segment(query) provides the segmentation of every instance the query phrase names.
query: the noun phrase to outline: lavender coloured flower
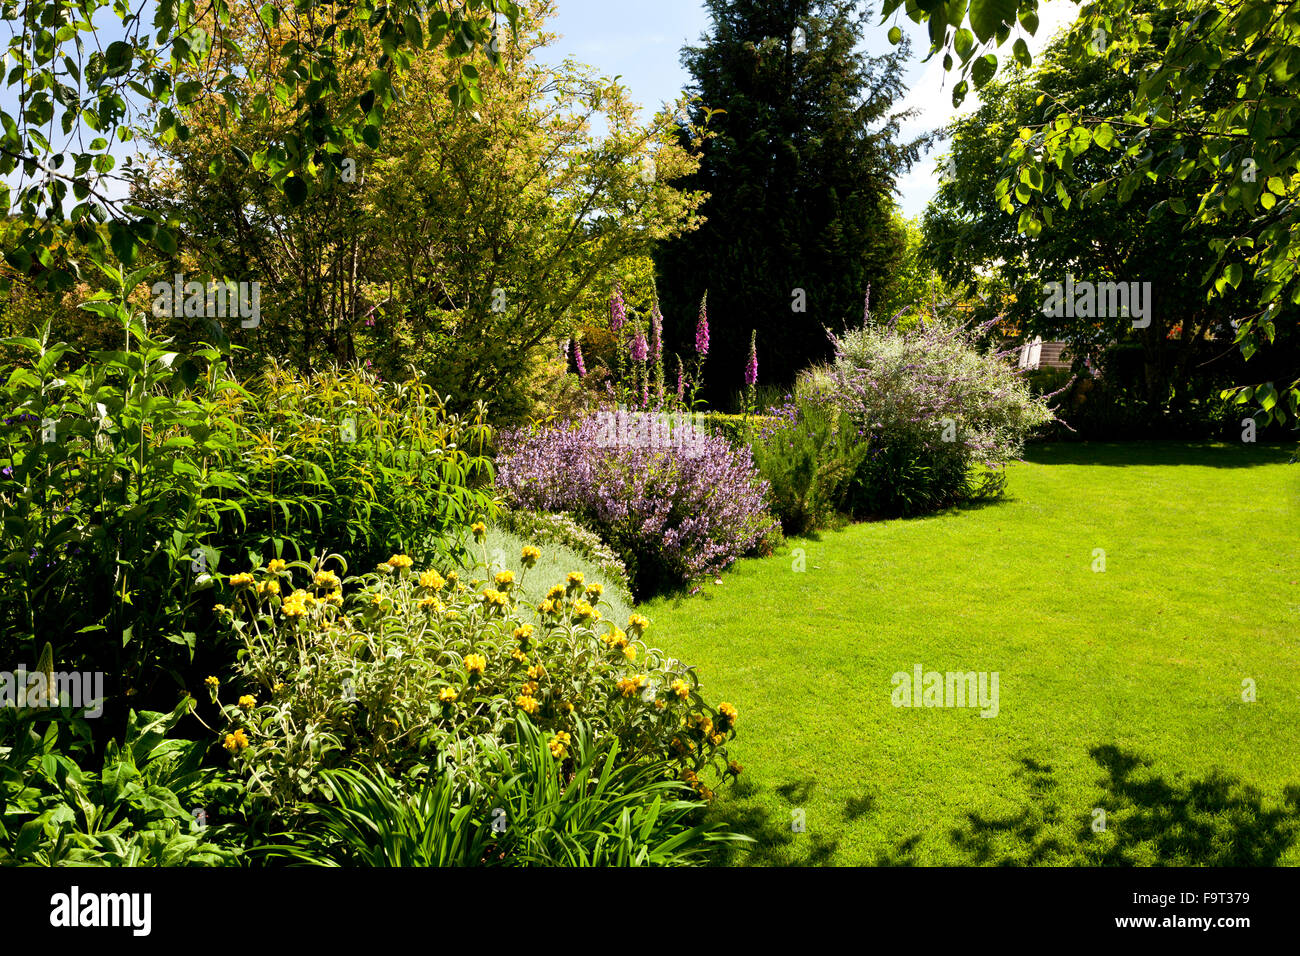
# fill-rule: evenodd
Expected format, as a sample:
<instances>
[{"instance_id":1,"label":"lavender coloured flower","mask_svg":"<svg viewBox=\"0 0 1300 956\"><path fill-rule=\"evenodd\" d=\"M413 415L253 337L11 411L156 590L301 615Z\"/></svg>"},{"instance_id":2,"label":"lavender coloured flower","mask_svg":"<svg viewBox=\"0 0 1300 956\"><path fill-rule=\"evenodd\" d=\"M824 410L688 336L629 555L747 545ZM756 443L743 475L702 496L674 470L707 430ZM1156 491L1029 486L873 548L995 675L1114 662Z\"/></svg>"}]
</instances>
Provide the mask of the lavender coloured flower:
<instances>
[{"instance_id":1,"label":"lavender coloured flower","mask_svg":"<svg viewBox=\"0 0 1300 956\"><path fill-rule=\"evenodd\" d=\"M684 582L720 570L757 544L774 525L763 501L768 488L757 472L748 448L690 429L686 435L670 429L668 416L649 412L605 413L591 415L576 422L532 431L523 428L498 435L497 485L508 504L527 509L572 512L603 532L619 529L618 539L633 552L642 571L654 567L667 576Z\"/></svg>"},{"instance_id":2,"label":"lavender coloured flower","mask_svg":"<svg viewBox=\"0 0 1300 956\"><path fill-rule=\"evenodd\" d=\"M706 356L709 348L709 330L707 312L707 290L702 298L697 325L696 338L696 352L702 360Z\"/></svg>"}]
</instances>

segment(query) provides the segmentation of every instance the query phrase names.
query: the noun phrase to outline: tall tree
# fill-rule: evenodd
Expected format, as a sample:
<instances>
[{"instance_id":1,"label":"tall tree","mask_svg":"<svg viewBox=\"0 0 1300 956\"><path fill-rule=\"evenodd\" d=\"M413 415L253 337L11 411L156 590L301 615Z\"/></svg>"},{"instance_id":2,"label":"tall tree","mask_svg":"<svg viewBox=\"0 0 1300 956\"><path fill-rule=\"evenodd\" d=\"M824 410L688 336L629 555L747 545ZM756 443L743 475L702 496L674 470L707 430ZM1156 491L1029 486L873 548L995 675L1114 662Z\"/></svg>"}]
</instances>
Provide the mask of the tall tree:
<instances>
[{"instance_id":1,"label":"tall tree","mask_svg":"<svg viewBox=\"0 0 1300 956\"><path fill-rule=\"evenodd\" d=\"M1248 310L1259 289L1249 281L1240 289L1207 301L1200 279L1214 263L1212 245L1246 224L1242 213L1215 223L1182 225L1172 207L1195 202L1195 187L1179 179L1144 180L1134 189L1131 202L1123 207L1068 201L1048 210L1040 231L1030 237L991 198L1010 169L1004 157L1019 141L1019 129L1041 127L1062 110L1105 116L1134 93L1138 77L1109 69L1099 58L1083 54L1065 33L1054 40L1032 70L1016 66L1006 79L985 84L981 109L954 124L952 165L925 217L926 254L949 281L971 281L978 273L999 278L1009 294L992 296L987 305L1026 333L1068 341L1077 363L1096 358L1117 341L1130 339L1142 350L1143 396L1152 416L1177 412L1180 406L1204 397L1205 375L1235 369L1232 319ZM1112 314L1044 313L1044 283L1067 281L1067 276L1086 282L1149 282L1152 293L1144 319ZM1137 160L1095 149L1077 157L1071 175L1080 189L1090 188L1126 171ZM1155 0L1139 0L1135 10L1153 12L1158 29L1167 29L1178 14ZM1032 173L1025 171L1017 187L1028 196Z\"/></svg>"},{"instance_id":2,"label":"tall tree","mask_svg":"<svg viewBox=\"0 0 1300 956\"><path fill-rule=\"evenodd\" d=\"M800 369L829 355L826 329L839 330L860 316L868 284L883 294L906 241L892 214L895 176L915 161L928 136L900 143L900 123L907 114L892 111L901 93L905 45L882 57L871 57L857 49L872 13L857 3L832 0L707 0L713 26L700 45L683 50L683 62L693 78L693 127L709 126L700 168L684 185L707 192L702 229L661 245L656 258L670 350L692 354L697 306L707 289L712 351L704 368L709 397L716 405L740 389L753 329L767 382L788 383Z\"/></svg>"},{"instance_id":3,"label":"tall tree","mask_svg":"<svg viewBox=\"0 0 1300 956\"><path fill-rule=\"evenodd\" d=\"M1124 206L1145 182L1175 179L1194 188L1193 202L1172 196L1165 207L1186 227L1203 226L1245 212L1247 226L1210 244L1216 260L1204 276L1207 297L1223 296L1250 275L1262 288L1251 310L1236 320L1236 340L1245 358L1296 334L1300 302L1300 111L1292 88L1300 71L1300 0L1186 0L1177 7L1178 17L1166 30L1156 23L1162 6L1145 10L1140 0L1095 0L1082 6L1068 41L1079 51L1099 58L1109 69L1138 77L1136 89L1114 110L1097 114L1063 108L1038 128L1024 127L1009 154L1013 169L998 183L996 199L1005 211L1017 217L1017 230L1033 238L1041 232L1053 207L1071 202L1105 203L1112 209ZM929 26L933 52L944 51L944 67L957 67L981 89L998 69L998 49L1016 32L1036 33L1038 0L977 0L956 4L885 0L885 18L906 15ZM1234 388L1239 402L1255 401L1264 420L1300 420L1300 378L1285 377ZM1114 176L1096 183L1078 182L1073 173L1076 159L1093 150L1134 160L1117 166ZM1023 35L1013 43L1013 58L1027 66L1031 58ZM966 79L953 85L955 103L969 91ZM891 27L890 40L901 40L901 29Z\"/></svg>"}]
</instances>

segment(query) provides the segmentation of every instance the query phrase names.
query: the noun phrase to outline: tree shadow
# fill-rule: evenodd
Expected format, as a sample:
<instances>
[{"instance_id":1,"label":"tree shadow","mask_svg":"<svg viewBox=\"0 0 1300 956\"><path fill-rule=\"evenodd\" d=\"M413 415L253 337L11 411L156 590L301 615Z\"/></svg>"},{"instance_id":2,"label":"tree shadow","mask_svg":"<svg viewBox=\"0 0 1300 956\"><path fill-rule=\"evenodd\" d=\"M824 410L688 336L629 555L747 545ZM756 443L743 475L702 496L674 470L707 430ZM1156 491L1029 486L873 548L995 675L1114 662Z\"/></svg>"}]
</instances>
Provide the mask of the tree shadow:
<instances>
[{"instance_id":1,"label":"tree shadow","mask_svg":"<svg viewBox=\"0 0 1300 956\"><path fill-rule=\"evenodd\" d=\"M720 798L710 813L710 822L722 822L735 831L755 839L755 844L721 845L710 860L711 864L722 866L826 866L834 864L840 842L818 832L819 821L813 816L796 817L795 812L803 809L815 790L816 780L806 778L777 786L771 790L789 805L789 809L776 813L763 804L764 789L742 781ZM796 820L803 829L796 829Z\"/></svg>"},{"instance_id":2,"label":"tree shadow","mask_svg":"<svg viewBox=\"0 0 1300 956\"><path fill-rule=\"evenodd\" d=\"M1117 807L1120 822L1115 843L1101 855L1100 863L1111 865L1133 865L1138 861L1137 846L1150 844L1159 863L1218 866L1274 866L1300 836L1300 787L1289 785L1283 789L1281 806L1266 807L1261 791L1217 770L1199 779L1170 781L1154 773L1151 761L1111 745L1093 747L1089 753L1106 774L1101 786Z\"/></svg>"},{"instance_id":3,"label":"tree shadow","mask_svg":"<svg viewBox=\"0 0 1300 956\"><path fill-rule=\"evenodd\" d=\"M1244 468L1290 462L1296 452L1295 442L1236 444L1209 441L1193 442L1172 440L1168 441L1103 442L1061 442L1030 445L1025 448L1024 460L1037 464L1051 465L1126 466L1151 466L1188 464L1224 468Z\"/></svg>"},{"instance_id":4,"label":"tree shadow","mask_svg":"<svg viewBox=\"0 0 1300 956\"><path fill-rule=\"evenodd\" d=\"M1023 757L1016 775L1027 782L1030 802L1010 815L992 816L968 810L965 824L949 832L950 841L970 865L1113 865L1275 866L1300 837L1300 786L1288 785L1282 790L1280 804L1266 806L1266 794L1217 769L1200 778L1161 775L1152 760L1108 744L1091 747L1089 754L1103 772L1095 807L1080 812L1065 810L1065 798L1049 764Z\"/></svg>"}]
</instances>

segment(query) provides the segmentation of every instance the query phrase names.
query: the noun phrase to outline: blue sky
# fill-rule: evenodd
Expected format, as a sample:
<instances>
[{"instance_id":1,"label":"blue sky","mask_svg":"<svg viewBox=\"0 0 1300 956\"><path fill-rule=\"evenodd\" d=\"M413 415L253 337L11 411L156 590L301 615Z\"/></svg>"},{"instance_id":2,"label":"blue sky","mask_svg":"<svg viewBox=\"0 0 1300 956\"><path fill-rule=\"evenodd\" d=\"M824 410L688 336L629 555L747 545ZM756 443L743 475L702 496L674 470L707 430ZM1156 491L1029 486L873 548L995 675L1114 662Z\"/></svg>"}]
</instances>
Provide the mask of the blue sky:
<instances>
[{"instance_id":1,"label":"blue sky","mask_svg":"<svg viewBox=\"0 0 1300 956\"><path fill-rule=\"evenodd\" d=\"M649 111L675 98L690 79L678 59L684 44L697 42L710 25L706 10L701 0L557 0L557 15L548 28L562 36L542 57L555 63L568 55L600 69L605 75L620 75L636 101ZM944 73L939 57L922 64L928 45L927 33L900 13L884 25L870 31L864 39L865 49L876 54L888 49L887 30L894 22L911 37L913 53L906 80L909 92L899 108L917 108L919 116L902 130L906 137L944 125L958 113L951 108L951 78ZM899 178L900 204L906 216L919 216L938 185L935 157L947 149L941 142L932 157L924 158L908 173ZM1073 19L1077 6L1070 0L1053 0L1040 6L1040 26L1036 37L1025 38L1035 56L1059 27ZM961 113L976 108L977 100L971 95Z\"/></svg>"}]
</instances>

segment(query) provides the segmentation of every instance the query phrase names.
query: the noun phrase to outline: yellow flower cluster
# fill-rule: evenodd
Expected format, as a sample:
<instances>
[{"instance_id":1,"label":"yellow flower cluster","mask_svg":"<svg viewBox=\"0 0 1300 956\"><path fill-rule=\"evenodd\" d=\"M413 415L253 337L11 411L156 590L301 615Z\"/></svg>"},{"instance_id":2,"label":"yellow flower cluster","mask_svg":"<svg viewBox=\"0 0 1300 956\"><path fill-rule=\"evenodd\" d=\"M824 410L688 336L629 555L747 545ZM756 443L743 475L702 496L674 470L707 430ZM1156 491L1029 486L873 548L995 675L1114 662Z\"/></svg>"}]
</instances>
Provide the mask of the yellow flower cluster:
<instances>
[{"instance_id":1,"label":"yellow flower cluster","mask_svg":"<svg viewBox=\"0 0 1300 956\"><path fill-rule=\"evenodd\" d=\"M681 699L685 700L689 697L690 689L686 682L680 679L675 679L670 686L670 690L674 693Z\"/></svg>"},{"instance_id":2,"label":"yellow flower cluster","mask_svg":"<svg viewBox=\"0 0 1300 956\"><path fill-rule=\"evenodd\" d=\"M627 630L635 636L639 636L649 627L651 622L646 618L639 614L632 614L627 625Z\"/></svg>"},{"instance_id":3,"label":"yellow flower cluster","mask_svg":"<svg viewBox=\"0 0 1300 956\"><path fill-rule=\"evenodd\" d=\"M602 636L602 639L610 649L617 649L621 650L626 648L630 645L627 636L621 629L615 628L613 632Z\"/></svg>"},{"instance_id":4,"label":"yellow flower cluster","mask_svg":"<svg viewBox=\"0 0 1300 956\"><path fill-rule=\"evenodd\" d=\"M286 562L282 559L277 558L270 561L267 566L267 572L274 574L278 574L284 571L286 567Z\"/></svg>"},{"instance_id":5,"label":"yellow flower cluster","mask_svg":"<svg viewBox=\"0 0 1300 956\"><path fill-rule=\"evenodd\" d=\"M454 688L448 687L444 687L439 691L438 698L440 703L445 704L455 703L458 698L458 693Z\"/></svg>"},{"instance_id":6,"label":"yellow flower cluster","mask_svg":"<svg viewBox=\"0 0 1300 956\"><path fill-rule=\"evenodd\" d=\"M708 737L713 733L714 725L712 719L704 714L696 714L691 717L690 722L691 726L703 737Z\"/></svg>"},{"instance_id":7,"label":"yellow flower cluster","mask_svg":"<svg viewBox=\"0 0 1300 956\"><path fill-rule=\"evenodd\" d=\"M486 526L482 521L471 524L471 530L473 535L477 541L482 541L486 535Z\"/></svg>"},{"instance_id":8,"label":"yellow flower cluster","mask_svg":"<svg viewBox=\"0 0 1300 956\"><path fill-rule=\"evenodd\" d=\"M546 668L540 663L529 668L527 672L530 679L535 680L539 680L546 675Z\"/></svg>"},{"instance_id":9,"label":"yellow flower cluster","mask_svg":"<svg viewBox=\"0 0 1300 956\"><path fill-rule=\"evenodd\" d=\"M256 700L254 696L250 695L242 695L238 701L238 705L241 709L250 710L256 705Z\"/></svg>"},{"instance_id":10,"label":"yellow flower cluster","mask_svg":"<svg viewBox=\"0 0 1300 956\"><path fill-rule=\"evenodd\" d=\"M694 771L688 770L684 770L681 775L682 780L692 787L700 797L706 800L711 800L713 797L713 792L708 788Z\"/></svg>"},{"instance_id":11,"label":"yellow flower cluster","mask_svg":"<svg viewBox=\"0 0 1300 956\"><path fill-rule=\"evenodd\" d=\"M275 595L280 595L280 585L278 581L272 581L268 582L259 582L256 588L258 595L268 594Z\"/></svg>"},{"instance_id":12,"label":"yellow flower cluster","mask_svg":"<svg viewBox=\"0 0 1300 956\"><path fill-rule=\"evenodd\" d=\"M233 586L245 586L254 582L254 576L250 573L245 572L232 575L229 579L229 583Z\"/></svg>"},{"instance_id":13,"label":"yellow flower cluster","mask_svg":"<svg viewBox=\"0 0 1300 956\"><path fill-rule=\"evenodd\" d=\"M468 673L472 679L476 679L482 676L486 668L486 661L485 657L479 654L470 654L465 657L464 662Z\"/></svg>"},{"instance_id":14,"label":"yellow flower cluster","mask_svg":"<svg viewBox=\"0 0 1300 956\"><path fill-rule=\"evenodd\" d=\"M341 583L336 573L330 570L323 570L316 573L314 577L314 584L321 587L329 587L336 588L340 587Z\"/></svg>"},{"instance_id":15,"label":"yellow flower cluster","mask_svg":"<svg viewBox=\"0 0 1300 956\"><path fill-rule=\"evenodd\" d=\"M522 548L521 555L521 562L525 568L533 568L541 555L540 549L530 545L526 545Z\"/></svg>"},{"instance_id":16,"label":"yellow flower cluster","mask_svg":"<svg viewBox=\"0 0 1300 956\"><path fill-rule=\"evenodd\" d=\"M518 707L531 716L536 714L540 708L540 704L531 696L527 695L523 695L517 698L516 703Z\"/></svg>"},{"instance_id":17,"label":"yellow flower cluster","mask_svg":"<svg viewBox=\"0 0 1300 956\"><path fill-rule=\"evenodd\" d=\"M594 601L598 600L603 594L603 586L598 582L594 582L588 585L585 592L589 600Z\"/></svg>"},{"instance_id":18,"label":"yellow flower cluster","mask_svg":"<svg viewBox=\"0 0 1300 956\"><path fill-rule=\"evenodd\" d=\"M574 604L573 611L573 616L575 620L584 623L594 620L599 620L600 616L600 612L593 608L591 604L584 600L579 600Z\"/></svg>"},{"instance_id":19,"label":"yellow flower cluster","mask_svg":"<svg viewBox=\"0 0 1300 956\"><path fill-rule=\"evenodd\" d=\"M563 731L559 731L552 737L548 743L548 747L553 757L558 760L563 760L567 754L567 747L571 742L571 738L569 734Z\"/></svg>"},{"instance_id":20,"label":"yellow flower cluster","mask_svg":"<svg viewBox=\"0 0 1300 956\"><path fill-rule=\"evenodd\" d=\"M419 587L434 590L439 590L443 588L446 582L439 572L435 570L423 571L419 576L418 581Z\"/></svg>"},{"instance_id":21,"label":"yellow flower cluster","mask_svg":"<svg viewBox=\"0 0 1300 956\"><path fill-rule=\"evenodd\" d=\"M728 702L721 702L718 707L719 723L720 729L725 730L729 729L735 726L738 713L735 706Z\"/></svg>"},{"instance_id":22,"label":"yellow flower cluster","mask_svg":"<svg viewBox=\"0 0 1300 956\"><path fill-rule=\"evenodd\" d=\"M408 569L412 566L413 561L409 556L402 554L394 554L384 563L389 567L396 570Z\"/></svg>"},{"instance_id":23,"label":"yellow flower cluster","mask_svg":"<svg viewBox=\"0 0 1300 956\"><path fill-rule=\"evenodd\" d=\"M494 581L498 588L504 590L508 590L515 582L514 573L509 570L504 570L497 573L494 577Z\"/></svg>"},{"instance_id":24,"label":"yellow flower cluster","mask_svg":"<svg viewBox=\"0 0 1300 956\"><path fill-rule=\"evenodd\" d=\"M644 675L634 675L629 678L624 678L617 681L617 688L621 695L626 698L634 696L647 682L648 678Z\"/></svg>"},{"instance_id":25,"label":"yellow flower cluster","mask_svg":"<svg viewBox=\"0 0 1300 956\"><path fill-rule=\"evenodd\" d=\"M238 729L231 733L226 735L223 742L223 747L228 751L232 753L247 748L250 743L245 733L242 729Z\"/></svg>"},{"instance_id":26,"label":"yellow flower cluster","mask_svg":"<svg viewBox=\"0 0 1300 956\"><path fill-rule=\"evenodd\" d=\"M220 683L219 679L214 676L208 676L204 682L207 686L214 689L218 687Z\"/></svg>"},{"instance_id":27,"label":"yellow flower cluster","mask_svg":"<svg viewBox=\"0 0 1300 956\"><path fill-rule=\"evenodd\" d=\"M281 604L281 610L284 615L291 618L300 617L306 614L309 600L313 600L304 590L296 590Z\"/></svg>"}]
</instances>

